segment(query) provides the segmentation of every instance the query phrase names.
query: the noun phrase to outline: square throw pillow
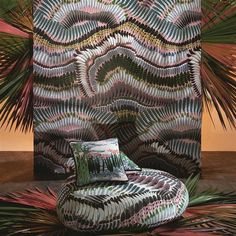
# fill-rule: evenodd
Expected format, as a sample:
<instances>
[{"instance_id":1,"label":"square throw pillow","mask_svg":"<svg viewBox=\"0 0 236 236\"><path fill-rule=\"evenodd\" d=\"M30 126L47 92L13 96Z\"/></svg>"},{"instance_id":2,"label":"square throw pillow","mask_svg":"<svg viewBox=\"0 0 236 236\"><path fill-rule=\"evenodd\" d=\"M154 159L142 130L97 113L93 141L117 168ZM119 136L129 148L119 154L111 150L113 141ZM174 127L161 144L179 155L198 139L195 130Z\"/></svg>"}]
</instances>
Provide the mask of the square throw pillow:
<instances>
[{"instance_id":1,"label":"square throw pillow","mask_svg":"<svg viewBox=\"0 0 236 236\"><path fill-rule=\"evenodd\" d=\"M71 142L70 145L73 151L75 163L76 178L76 182L78 186L80 186L91 183L99 181L128 181L123 165L122 159L120 158L120 154L119 150L118 141L115 137L111 139L104 140L98 141L93 141L85 142L81 141L75 142Z\"/></svg>"},{"instance_id":2,"label":"square throw pillow","mask_svg":"<svg viewBox=\"0 0 236 236\"><path fill-rule=\"evenodd\" d=\"M124 152L120 151L120 157L122 161L124 169L126 174L136 173L141 171L142 169L129 158ZM65 165L68 170L68 172L70 171L74 172L75 170L75 166L74 157L70 157L66 163L65 164ZM80 141L72 141L75 142L82 142Z\"/></svg>"},{"instance_id":3,"label":"square throw pillow","mask_svg":"<svg viewBox=\"0 0 236 236\"><path fill-rule=\"evenodd\" d=\"M142 169L130 159L129 158L124 152L120 151L120 157L123 163L124 169L126 173L127 174L131 174L136 173L141 171Z\"/></svg>"}]
</instances>

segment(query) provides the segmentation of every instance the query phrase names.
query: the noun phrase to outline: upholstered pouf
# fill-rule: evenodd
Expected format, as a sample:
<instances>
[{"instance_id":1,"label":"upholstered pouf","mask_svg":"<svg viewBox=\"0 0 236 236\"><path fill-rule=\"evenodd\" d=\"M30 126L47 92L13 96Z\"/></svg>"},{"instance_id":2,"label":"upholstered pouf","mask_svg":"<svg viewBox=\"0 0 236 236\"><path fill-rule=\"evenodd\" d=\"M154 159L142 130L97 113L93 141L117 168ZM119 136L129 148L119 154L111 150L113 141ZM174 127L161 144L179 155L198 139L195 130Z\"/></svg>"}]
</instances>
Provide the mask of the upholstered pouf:
<instances>
[{"instance_id":1,"label":"upholstered pouf","mask_svg":"<svg viewBox=\"0 0 236 236\"><path fill-rule=\"evenodd\" d=\"M179 180L170 174L162 171L148 169L144 169L137 174L128 175L129 181L124 183L110 182L98 182L87 185L78 188L75 183L75 178L70 178L60 191L57 204L57 213L62 223L69 228L82 232L92 232L96 233L128 230L129 231L134 231L152 228L172 220L180 216L184 211L188 204L188 193L184 184Z\"/></svg>"}]
</instances>

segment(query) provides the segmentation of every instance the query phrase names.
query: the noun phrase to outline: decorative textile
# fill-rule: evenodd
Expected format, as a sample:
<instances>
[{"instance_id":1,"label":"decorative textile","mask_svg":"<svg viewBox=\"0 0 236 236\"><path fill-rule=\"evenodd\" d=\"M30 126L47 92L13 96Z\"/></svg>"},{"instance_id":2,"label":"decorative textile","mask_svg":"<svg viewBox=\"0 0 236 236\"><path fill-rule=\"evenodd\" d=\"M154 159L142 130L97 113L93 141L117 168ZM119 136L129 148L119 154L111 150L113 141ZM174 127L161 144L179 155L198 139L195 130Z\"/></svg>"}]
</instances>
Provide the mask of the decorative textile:
<instances>
[{"instance_id":1,"label":"decorative textile","mask_svg":"<svg viewBox=\"0 0 236 236\"><path fill-rule=\"evenodd\" d=\"M128 0L97 0L51 1L34 1L34 103L35 161L36 175L45 172L48 176L49 172L55 177L66 174L67 170L66 164L72 155L68 140L101 140L113 137L118 137L120 144L120 149L126 153L131 159L141 167L148 167L165 170L179 177L199 172L200 156L202 93L200 79L200 45L201 8L200 0L182 1L169 0L165 1L154 0L148 1Z\"/></svg>"},{"instance_id":2,"label":"decorative textile","mask_svg":"<svg viewBox=\"0 0 236 236\"><path fill-rule=\"evenodd\" d=\"M136 164L131 160L128 157L124 152L120 151L120 157L122 161L126 174L131 173L129 174L134 173L141 171L142 169Z\"/></svg>"},{"instance_id":3,"label":"decorative textile","mask_svg":"<svg viewBox=\"0 0 236 236\"><path fill-rule=\"evenodd\" d=\"M113 184L107 182L95 183L81 187L77 187L74 179L70 178L66 184L62 188L59 192L57 204L57 211L59 219L66 227L83 232L102 232L129 230L130 232L155 227L173 220L181 215L188 205L188 192L184 184L179 180L173 176L165 172L148 169L143 169L140 174L134 175L129 175L129 181L125 183L118 183L114 182Z\"/></svg>"},{"instance_id":4,"label":"decorative textile","mask_svg":"<svg viewBox=\"0 0 236 236\"><path fill-rule=\"evenodd\" d=\"M80 142L71 142L70 144L72 148L74 154L75 166L76 178L77 176L76 182L78 186L99 181L128 181L123 165L122 159L120 157L119 147L118 144L118 140L114 138L115 139L110 139L98 141L84 142L78 141Z\"/></svg>"},{"instance_id":5,"label":"decorative textile","mask_svg":"<svg viewBox=\"0 0 236 236\"><path fill-rule=\"evenodd\" d=\"M141 171L141 168L131 160L128 157L124 152L120 151L120 157L122 161L124 169L126 173L134 173L138 171ZM67 162L66 164L66 168L71 171L73 172L75 171L75 167L74 158L72 157L70 157Z\"/></svg>"}]
</instances>

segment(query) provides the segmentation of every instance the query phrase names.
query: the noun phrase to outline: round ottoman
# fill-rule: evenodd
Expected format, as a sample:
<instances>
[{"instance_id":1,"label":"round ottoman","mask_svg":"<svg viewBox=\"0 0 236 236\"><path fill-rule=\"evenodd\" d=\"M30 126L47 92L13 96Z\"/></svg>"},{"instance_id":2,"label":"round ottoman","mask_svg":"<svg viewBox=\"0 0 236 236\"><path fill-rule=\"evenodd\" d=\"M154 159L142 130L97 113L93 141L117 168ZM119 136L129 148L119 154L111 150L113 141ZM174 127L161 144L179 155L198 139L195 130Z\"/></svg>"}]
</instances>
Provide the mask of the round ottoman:
<instances>
[{"instance_id":1,"label":"round ottoman","mask_svg":"<svg viewBox=\"0 0 236 236\"><path fill-rule=\"evenodd\" d=\"M57 203L57 211L59 218L63 224L67 227L77 231L95 233L121 231L137 231L152 228L172 220L180 216L184 211L188 204L188 193L184 184L179 180L170 174L162 171L150 169L144 169L137 174L132 174L128 175L129 181L124 183L114 182L99 182L80 187L76 187L75 178L72 177L68 179L66 184L62 187L59 193Z\"/></svg>"}]
</instances>

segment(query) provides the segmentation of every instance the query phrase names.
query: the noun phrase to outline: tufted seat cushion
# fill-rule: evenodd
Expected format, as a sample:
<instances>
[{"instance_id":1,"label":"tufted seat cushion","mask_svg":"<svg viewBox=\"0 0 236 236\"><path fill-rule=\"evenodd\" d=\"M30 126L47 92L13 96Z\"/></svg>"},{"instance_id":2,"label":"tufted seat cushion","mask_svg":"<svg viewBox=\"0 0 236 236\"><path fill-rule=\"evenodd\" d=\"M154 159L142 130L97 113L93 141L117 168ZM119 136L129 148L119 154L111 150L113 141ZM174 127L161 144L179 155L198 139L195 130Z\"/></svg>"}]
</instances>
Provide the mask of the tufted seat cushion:
<instances>
[{"instance_id":1,"label":"tufted seat cushion","mask_svg":"<svg viewBox=\"0 0 236 236\"><path fill-rule=\"evenodd\" d=\"M155 227L168 222L180 216L184 211L188 204L188 193L184 184L179 180L170 174L162 171L149 169L143 169L140 173L136 174L128 175L129 181L125 183L109 182L97 182L81 187L77 187L75 183L75 178L70 178L60 191L57 203L57 213L62 223L66 226L77 231L84 232L108 232L129 230L129 231L146 229Z\"/></svg>"}]
</instances>

